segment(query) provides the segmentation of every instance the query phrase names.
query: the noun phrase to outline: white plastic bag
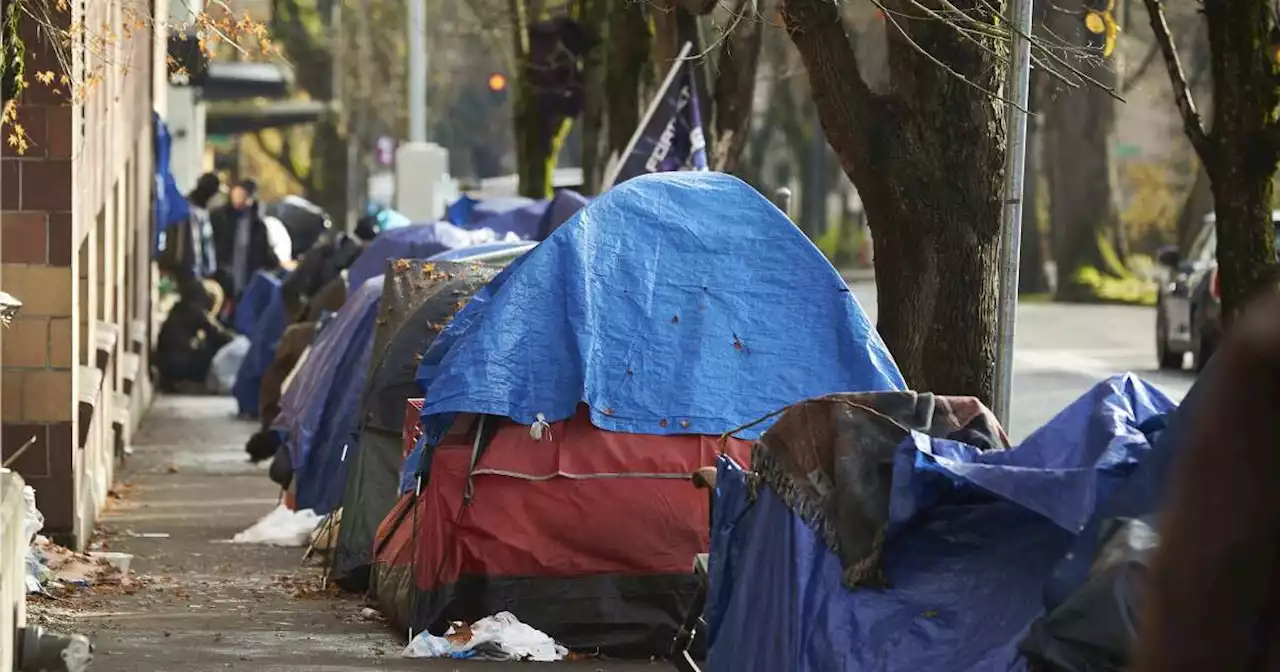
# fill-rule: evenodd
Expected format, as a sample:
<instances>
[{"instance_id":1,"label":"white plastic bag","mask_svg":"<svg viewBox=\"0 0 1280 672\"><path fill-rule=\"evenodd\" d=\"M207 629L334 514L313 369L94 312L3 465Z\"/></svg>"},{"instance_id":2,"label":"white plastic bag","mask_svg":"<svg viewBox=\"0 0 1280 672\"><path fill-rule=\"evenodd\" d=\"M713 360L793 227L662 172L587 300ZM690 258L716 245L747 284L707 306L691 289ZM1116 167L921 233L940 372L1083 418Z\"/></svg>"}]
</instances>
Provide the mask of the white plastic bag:
<instances>
[{"instance_id":1,"label":"white plastic bag","mask_svg":"<svg viewBox=\"0 0 1280 672\"><path fill-rule=\"evenodd\" d=\"M23 532L29 546L33 543L36 536L43 528L45 520L44 516L38 509L36 505L35 492L34 488L30 486L25 486L23 492L26 509L23 521Z\"/></svg>"},{"instance_id":2,"label":"white plastic bag","mask_svg":"<svg viewBox=\"0 0 1280 672\"><path fill-rule=\"evenodd\" d=\"M281 504L248 529L235 535L231 543L244 544L258 544L285 547L303 547L307 545L313 533L322 520L312 509L306 509L296 512Z\"/></svg>"},{"instance_id":3,"label":"white plastic bag","mask_svg":"<svg viewBox=\"0 0 1280 672\"><path fill-rule=\"evenodd\" d=\"M217 351L212 360L206 380L206 387L211 391L217 394L229 394L234 386L238 371L251 346L249 338L243 335L238 335Z\"/></svg>"},{"instance_id":4,"label":"white plastic bag","mask_svg":"<svg viewBox=\"0 0 1280 672\"><path fill-rule=\"evenodd\" d=\"M520 621L509 612L500 612L495 615L478 620L470 626L470 640L458 641L424 632L415 637L403 651L401 656L409 658L481 658L493 660L518 660L538 662L552 662L563 660L568 652L548 635ZM457 630L451 627L447 634L453 635Z\"/></svg>"}]
</instances>

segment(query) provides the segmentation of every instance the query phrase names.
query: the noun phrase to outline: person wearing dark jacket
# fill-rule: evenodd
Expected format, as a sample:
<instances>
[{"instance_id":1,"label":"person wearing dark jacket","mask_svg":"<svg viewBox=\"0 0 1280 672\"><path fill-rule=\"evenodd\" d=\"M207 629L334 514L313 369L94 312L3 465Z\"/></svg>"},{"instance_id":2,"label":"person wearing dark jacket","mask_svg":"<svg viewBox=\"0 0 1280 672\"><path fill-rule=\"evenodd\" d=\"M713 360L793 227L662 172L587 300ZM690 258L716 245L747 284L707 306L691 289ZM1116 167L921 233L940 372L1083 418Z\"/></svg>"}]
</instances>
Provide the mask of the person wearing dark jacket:
<instances>
[{"instance_id":1,"label":"person wearing dark jacket","mask_svg":"<svg viewBox=\"0 0 1280 672\"><path fill-rule=\"evenodd\" d=\"M277 258L271 247L261 205L257 197L257 183L251 179L246 179L235 185L231 190L228 203L211 214L212 229L218 269L216 277L228 297L238 298L256 270L275 270L280 267L281 260Z\"/></svg>"},{"instance_id":2,"label":"person wearing dark jacket","mask_svg":"<svg viewBox=\"0 0 1280 672\"><path fill-rule=\"evenodd\" d=\"M1280 669L1280 292L1272 291L1249 306L1235 321L1196 384L1200 394L1187 419L1182 449L1169 479L1169 499L1160 514L1160 544L1153 561L1141 611L1133 672L1260 672Z\"/></svg>"}]
</instances>

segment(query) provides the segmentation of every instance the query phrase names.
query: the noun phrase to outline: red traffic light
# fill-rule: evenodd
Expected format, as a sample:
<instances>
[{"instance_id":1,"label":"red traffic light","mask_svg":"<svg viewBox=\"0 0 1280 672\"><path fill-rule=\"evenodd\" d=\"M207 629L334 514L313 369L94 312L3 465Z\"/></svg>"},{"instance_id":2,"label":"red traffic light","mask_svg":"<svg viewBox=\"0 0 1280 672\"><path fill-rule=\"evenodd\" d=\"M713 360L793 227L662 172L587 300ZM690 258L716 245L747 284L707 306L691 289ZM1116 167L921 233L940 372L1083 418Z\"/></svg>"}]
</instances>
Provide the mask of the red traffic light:
<instances>
[{"instance_id":1,"label":"red traffic light","mask_svg":"<svg viewBox=\"0 0 1280 672\"><path fill-rule=\"evenodd\" d=\"M507 85L507 79L502 73L492 73L488 79L488 86L491 91L496 92L500 92L505 90Z\"/></svg>"}]
</instances>

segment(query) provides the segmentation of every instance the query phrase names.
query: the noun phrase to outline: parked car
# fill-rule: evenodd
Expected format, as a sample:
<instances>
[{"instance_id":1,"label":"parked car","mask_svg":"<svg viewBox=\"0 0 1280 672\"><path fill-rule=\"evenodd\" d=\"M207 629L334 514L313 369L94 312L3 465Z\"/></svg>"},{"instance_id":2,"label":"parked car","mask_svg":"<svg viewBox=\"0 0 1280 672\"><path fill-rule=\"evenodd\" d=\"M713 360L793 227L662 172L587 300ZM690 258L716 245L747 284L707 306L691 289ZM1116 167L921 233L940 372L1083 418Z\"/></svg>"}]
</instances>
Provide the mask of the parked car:
<instances>
[{"instance_id":1,"label":"parked car","mask_svg":"<svg viewBox=\"0 0 1280 672\"><path fill-rule=\"evenodd\" d=\"M1184 258L1176 245L1166 246L1158 252L1157 262L1168 269L1168 278L1160 288L1157 301L1156 338L1157 359L1161 369L1182 369L1185 353L1192 353L1194 370L1201 370L1218 344L1222 327L1216 244L1215 216L1210 212ZM1280 235L1280 209L1271 214Z\"/></svg>"}]
</instances>

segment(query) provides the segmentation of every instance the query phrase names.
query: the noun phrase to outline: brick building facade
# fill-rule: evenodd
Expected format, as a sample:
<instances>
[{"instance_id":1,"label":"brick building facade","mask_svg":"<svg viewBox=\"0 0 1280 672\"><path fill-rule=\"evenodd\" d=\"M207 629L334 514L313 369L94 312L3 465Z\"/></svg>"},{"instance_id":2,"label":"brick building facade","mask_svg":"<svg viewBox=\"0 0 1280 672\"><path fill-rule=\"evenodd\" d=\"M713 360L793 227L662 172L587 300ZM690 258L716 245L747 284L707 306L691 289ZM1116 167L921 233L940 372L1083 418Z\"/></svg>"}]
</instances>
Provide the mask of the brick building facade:
<instances>
[{"instance_id":1,"label":"brick building facade","mask_svg":"<svg viewBox=\"0 0 1280 672\"><path fill-rule=\"evenodd\" d=\"M106 500L116 462L150 396L147 359L152 328L151 227L154 83L163 57L151 32L157 21L140 21L138 11L148 7L146 0L95 0L72 3L72 12L52 14L70 26L99 26L115 39L89 47L71 47L72 81L93 81L74 96L33 80L33 72L65 72L45 36L30 19L23 26L31 85L21 100L20 120L33 142L21 156L6 144L0 154L0 287L25 303L19 317L3 335L0 374L1 449L6 460L33 439L34 443L11 464L37 492L38 505L46 517L45 534L77 546L86 542L98 511Z\"/></svg>"}]
</instances>

